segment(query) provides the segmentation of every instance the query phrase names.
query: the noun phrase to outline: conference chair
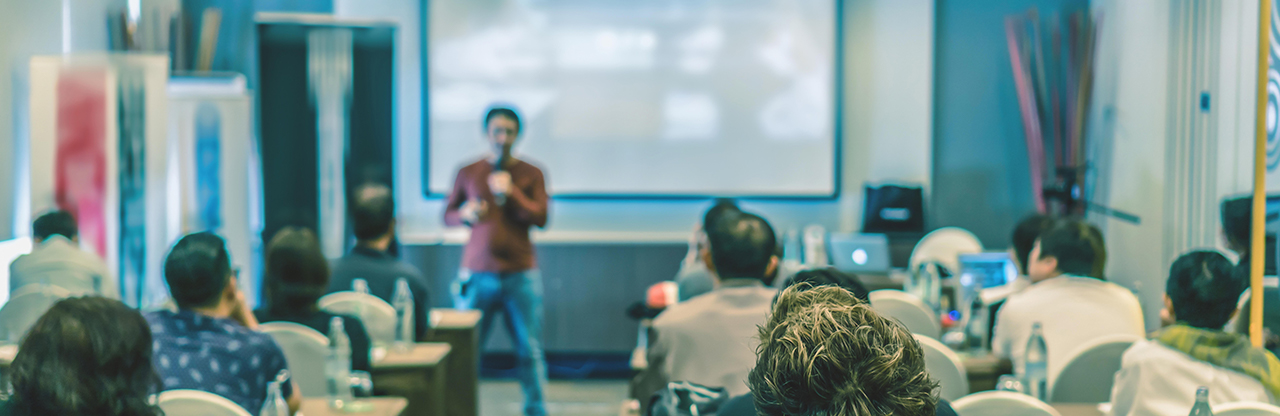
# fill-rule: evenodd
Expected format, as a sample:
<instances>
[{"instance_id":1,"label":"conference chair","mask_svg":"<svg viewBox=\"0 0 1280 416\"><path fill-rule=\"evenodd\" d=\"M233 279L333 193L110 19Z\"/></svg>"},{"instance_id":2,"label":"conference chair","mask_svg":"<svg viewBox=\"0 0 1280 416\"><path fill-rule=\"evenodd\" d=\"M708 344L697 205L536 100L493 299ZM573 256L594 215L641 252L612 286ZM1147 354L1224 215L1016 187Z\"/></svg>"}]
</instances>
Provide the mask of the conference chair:
<instances>
[{"instance_id":1,"label":"conference chair","mask_svg":"<svg viewBox=\"0 0 1280 416\"><path fill-rule=\"evenodd\" d=\"M969 395L952 402L952 407L959 416L1061 416L1060 413L1047 404L1026 394L1004 391L987 391Z\"/></svg>"},{"instance_id":2,"label":"conference chair","mask_svg":"<svg viewBox=\"0 0 1280 416\"><path fill-rule=\"evenodd\" d=\"M910 257L908 270L913 271L923 264L931 262L935 262L947 268L952 274L959 273L960 269L958 257L962 254L975 254L983 252L984 248L982 244L975 235L968 231L957 227L944 227L931 232L921 239L914 248Z\"/></svg>"},{"instance_id":3,"label":"conference chair","mask_svg":"<svg viewBox=\"0 0 1280 416\"><path fill-rule=\"evenodd\" d=\"M1140 341L1141 337L1133 335L1115 335L1096 339L1077 349L1070 357L1051 385L1049 398L1054 403L1100 403L1109 402L1116 373L1121 369L1122 356L1133 343Z\"/></svg>"},{"instance_id":4,"label":"conference chair","mask_svg":"<svg viewBox=\"0 0 1280 416\"><path fill-rule=\"evenodd\" d=\"M954 401L968 394L970 388L965 368L961 359L955 352L939 341L919 334L912 334L922 347L926 368L931 377L940 383L941 388L940 397L949 401Z\"/></svg>"},{"instance_id":5,"label":"conference chair","mask_svg":"<svg viewBox=\"0 0 1280 416\"><path fill-rule=\"evenodd\" d=\"M14 342L19 342L40 317L52 307L59 300L70 297L71 293L65 289L54 286L39 284L29 284L14 292L9 300L0 310L0 337L7 341Z\"/></svg>"},{"instance_id":6,"label":"conference chair","mask_svg":"<svg viewBox=\"0 0 1280 416\"><path fill-rule=\"evenodd\" d=\"M938 339L941 332L939 317L917 297L908 293L898 290L876 290L869 293L870 305L881 314L897 320L913 334L919 334L934 339Z\"/></svg>"},{"instance_id":7,"label":"conference chair","mask_svg":"<svg viewBox=\"0 0 1280 416\"><path fill-rule=\"evenodd\" d=\"M395 310L390 304L375 296L349 291L342 291L329 294L321 298L318 303L320 309L333 314L353 316L361 320L375 346L382 346L389 345L394 342L395 336L396 315Z\"/></svg>"},{"instance_id":8,"label":"conference chair","mask_svg":"<svg viewBox=\"0 0 1280 416\"><path fill-rule=\"evenodd\" d=\"M284 352L292 378L301 390L304 397L324 397L327 391L325 369L325 361L328 351L329 338L309 327L291 322L269 322L259 325L260 331L266 333L272 337Z\"/></svg>"},{"instance_id":9,"label":"conference chair","mask_svg":"<svg viewBox=\"0 0 1280 416\"><path fill-rule=\"evenodd\" d=\"M170 390L158 394L158 405L166 416L253 416L249 412L227 398L208 392L196 390Z\"/></svg>"},{"instance_id":10,"label":"conference chair","mask_svg":"<svg viewBox=\"0 0 1280 416\"><path fill-rule=\"evenodd\" d=\"M1280 416L1280 407L1265 403L1243 402L1238 402L1220 405L1213 409L1213 413L1217 416Z\"/></svg>"}]
</instances>

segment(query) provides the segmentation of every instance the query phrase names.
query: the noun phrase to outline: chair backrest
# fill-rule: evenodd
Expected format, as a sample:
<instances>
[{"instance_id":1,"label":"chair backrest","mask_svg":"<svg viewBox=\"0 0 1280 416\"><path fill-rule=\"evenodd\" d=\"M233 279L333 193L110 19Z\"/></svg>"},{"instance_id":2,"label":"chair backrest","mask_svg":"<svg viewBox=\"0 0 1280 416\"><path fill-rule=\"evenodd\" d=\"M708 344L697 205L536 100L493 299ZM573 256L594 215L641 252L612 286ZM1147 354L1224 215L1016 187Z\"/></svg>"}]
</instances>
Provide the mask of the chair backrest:
<instances>
[{"instance_id":1,"label":"chair backrest","mask_svg":"<svg viewBox=\"0 0 1280 416\"><path fill-rule=\"evenodd\" d=\"M1245 402L1238 402L1220 405L1213 409L1213 413L1217 416L1280 416L1280 407L1265 403Z\"/></svg>"},{"instance_id":2,"label":"chair backrest","mask_svg":"<svg viewBox=\"0 0 1280 416\"><path fill-rule=\"evenodd\" d=\"M389 303L375 296L348 291L342 291L329 294L321 298L318 303L319 307L323 310L330 313L355 317L361 320L373 342L379 345L388 345L394 342L396 318L395 310Z\"/></svg>"},{"instance_id":3,"label":"chair backrest","mask_svg":"<svg viewBox=\"0 0 1280 416\"><path fill-rule=\"evenodd\" d=\"M951 405L959 416L1062 416L1058 412L1047 404L1030 396L1020 393L1004 391L986 391L965 396L955 401Z\"/></svg>"},{"instance_id":4,"label":"chair backrest","mask_svg":"<svg viewBox=\"0 0 1280 416\"><path fill-rule=\"evenodd\" d=\"M1134 343L1142 339L1136 335L1116 335L1097 339L1077 349L1053 381L1049 397L1053 403L1102 403L1110 401L1115 375L1121 368L1122 355Z\"/></svg>"},{"instance_id":5,"label":"chair backrest","mask_svg":"<svg viewBox=\"0 0 1280 416\"><path fill-rule=\"evenodd\" d=\"M160 393L158 399L158 405L166 416L252 416L249 412L227 398L208 392L196 390L171 390Z\"/></svg>"},{"instance_id":6,"label":"chair backrest","mask_svg":"<svg viewBox=\"0 0 1280 416\"><path fill-rule=\"evenodd\" d=\"M309 327L291 322L269 322L259 325L260 331L266 333L272 337L281 348L286 357L292 379L301 390L304 397L322 397L327 393L326 378L324 370L326 356L328 352L328 337Z\"/></svg>"},{"instance_id":7,"label":"chair backrest","mask_svg":"<svg viewBox=\"0 0 1280 416\"><path fill-rule=\"evenodd\" d=\"M886 316L896 319L914 334L919 334L936 340L940 335L941 329L939 319L918 297L899 290L876 290L869 293L869 299L872 307L878 312Z\"/></svg>"},{"instance_id":8,"label":"chair backrest","mask_svg":"<svg viewBox=\"0 0 1280 416\"><path fill-rule=\"evenodd\" d=\"M922 263L935 262L944 266L952 273L959 273L960 269L958 258L960 254L974 254L983 252L983 246L976 236L966 230L956 227L944 227L929 233L919 241L912 251L909 262L909 270L915 271Z\"/></svg>"},{"instance_id":9,"label":"chair backrest","mask_svg":"<svg viewBox=\"0 0 1280 416\"><path fill-rule=\"evenodd\" d=\"M932 378L940 383L941 387L940 397L951 402L968 394L970 388L966 371L962 361L956 353L938 340L917 334L913 334L914 338L918 341L922 348L925 361L926 369Z\"/></svg>"},{"instance_id":10,"label":"chair backrest","mask_svg":"<svg viewBox=\"0 0 1280 416\"><path fill-rule=\"evenodd\" d=\"M14 292L9 301L0 308L0 338L12 342L19 342L35 323L42 316L58 301L71 296L70 292L65 289L53 286L40 284L29 284Z\"/></svg>"}]
</instances>

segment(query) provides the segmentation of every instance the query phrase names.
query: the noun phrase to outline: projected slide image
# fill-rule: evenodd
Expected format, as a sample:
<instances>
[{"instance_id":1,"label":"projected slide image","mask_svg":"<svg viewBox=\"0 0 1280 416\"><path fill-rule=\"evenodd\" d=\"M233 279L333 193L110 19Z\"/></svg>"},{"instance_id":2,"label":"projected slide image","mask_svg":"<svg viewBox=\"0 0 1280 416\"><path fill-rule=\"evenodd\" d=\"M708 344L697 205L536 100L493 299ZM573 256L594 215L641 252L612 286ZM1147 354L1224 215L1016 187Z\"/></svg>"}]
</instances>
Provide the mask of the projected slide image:
<instances>
[{"instance_id":1,"label":"projected slide image","mask_svg":"<svg viewBox=\"0 0 1280 416\"><path fill-rule=\"evenodd\" d=\"M836 0L621 1L617 0L432 0L430 4L427 44L429 116L427 145L428 192L435 194L447 192L457 168L485 155L482 119L486 108L495 102L515 105L524 117L522 140L516 151L544 168L554 195L697 195L826 196L835 192Z\"/></svg>"}]
</instances>

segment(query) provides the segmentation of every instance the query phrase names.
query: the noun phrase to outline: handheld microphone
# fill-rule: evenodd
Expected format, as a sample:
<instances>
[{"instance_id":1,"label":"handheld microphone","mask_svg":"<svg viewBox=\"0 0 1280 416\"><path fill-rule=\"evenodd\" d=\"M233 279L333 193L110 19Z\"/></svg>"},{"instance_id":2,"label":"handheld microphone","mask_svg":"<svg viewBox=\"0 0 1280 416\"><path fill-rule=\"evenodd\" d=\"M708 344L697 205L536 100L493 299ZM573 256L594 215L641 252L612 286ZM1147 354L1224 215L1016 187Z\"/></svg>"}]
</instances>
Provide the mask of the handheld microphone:
<instances>
[{"instance_id":1,"label":"handheld microphone","mask_svg":"<svg viewBox=\"0 0 1280 416\"><path fill-rule=\"evenodd\" d=\"M498 157L494 164L494 166L490 176L492 177L494 174L505 173L509 175L506 166L508 155L504 152L498 156ZM504 190L504 192L493 192L494 197L496 204L500 206L505 205L507 194Z\"/></svg>"}]
</instances>

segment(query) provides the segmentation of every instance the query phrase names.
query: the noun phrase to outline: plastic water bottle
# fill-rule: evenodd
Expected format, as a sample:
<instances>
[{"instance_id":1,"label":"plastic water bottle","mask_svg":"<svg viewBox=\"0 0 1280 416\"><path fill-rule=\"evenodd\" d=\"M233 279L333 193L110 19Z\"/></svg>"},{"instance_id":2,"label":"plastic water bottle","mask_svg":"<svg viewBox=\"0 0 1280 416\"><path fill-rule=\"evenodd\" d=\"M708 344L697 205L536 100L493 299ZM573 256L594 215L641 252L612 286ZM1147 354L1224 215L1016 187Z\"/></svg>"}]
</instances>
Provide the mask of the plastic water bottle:
<instances>
[{"instance_id":1,"label":"plastic water bottle","mask_svg":"<svg viewBox=\"0 0 1280 416\"><path fill-rule=\"evenodd\" d=\"M352 280L352 291L356 293L365 294L370 294L368 284L366 280L362 278L356 278Z\"/></svg>"},{"instance_id":2,"label":"plastic water bottle","mask_svg":"<svg viewBox=\"0 0 1280 416\"><path fill-rule=\"evenodd\" d=\"M1023 367L1023 377L1027 380L1024 384L1028 394L1042 401L1047 400L1047 347L1043 336L1041 323L1037 322L1032 325L1031 335L1027 343Z\"/></svg>"},{"instance_id":3,"label":"plastic water bottle","mask_svg":"<svg viewBox=\"0 0 1280 416\"><path fill-rule=\"evenodd\" d=\"M1213 416L1213 414L1209 404L1209 387L1201 386L1197 388L1196 395L1196 400L1188 416Z\"/></svg>"},{"instance_id":4,"label":"plastic water bottle","mask_svg":"<svg viewBox=\"0 0 1280 416\"><path fill-rule=\"evenodd\" d=\"M916 296L927 306L936 312L940 310L940 302L941 282L937 264L933 263L924 263L909 272L907 281L904 285L904 291Z\"/></svg>"},{"instance_id":5,"label":"plastic water bottle","mask_svg":"<svg viewBox=\"0 0 1280 416\"><path fill-rule=\"evenodd\" d=\"M329 339L329 350L325 365L325 372L327 384L327 398L331 409L342 409L353 400L349 377L351 362L351 354L350 341L345 330L342 318L336 316L331 319Z\"/></svg>"},{"instance_id":6,"label":"plastic water bottle","mask_svg":"<svg viewBox=\"0 0 1280 416\"><path fill-rule=\"evenodd\" d=\"M272 381L268 383L268 391L266 399L258 416L290 416L288 405L282 394L281 386L281 382L277 381Z\"/></svg>"},{"instance_id":7,"label":"plastic water bottle","mask_svg":"<svg viewBox=\"0 0 1280 416\"><path fill-rule=\"evenodd\" d=\"M394 347L401 351L408 351L414 342L414 301L407 279L402 277L397 279L392 303L396 312L396 326Z\"/></svg>"},{"instance_id":8,"label":"plastic water bottle","mask_svg":"<svg viewBox=\"0 0 1280 416\"><path fill-rule=\"evenodd\" d=\"M989 321L989 310L980 295L975 297L970 307L969 316L967 326L968 342L969 340L968 350L976 355L983 355L987 352Z\"/></svg>"}]
</instances>

